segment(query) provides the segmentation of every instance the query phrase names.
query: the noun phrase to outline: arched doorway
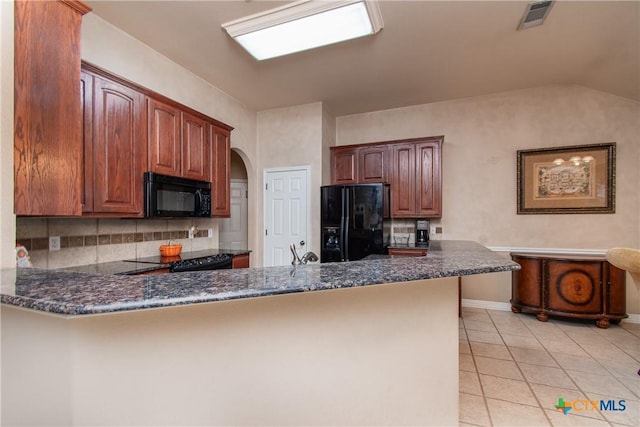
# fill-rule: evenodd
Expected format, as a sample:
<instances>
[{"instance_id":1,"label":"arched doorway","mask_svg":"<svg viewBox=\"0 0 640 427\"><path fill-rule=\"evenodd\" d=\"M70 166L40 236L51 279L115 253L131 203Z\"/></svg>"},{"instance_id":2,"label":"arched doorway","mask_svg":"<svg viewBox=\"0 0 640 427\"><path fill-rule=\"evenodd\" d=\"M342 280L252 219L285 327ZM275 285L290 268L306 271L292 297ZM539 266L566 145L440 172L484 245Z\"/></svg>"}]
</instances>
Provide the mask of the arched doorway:
<instances>
[{"instance_id":1,"label":"arched doorway","mask_svg":"<svg viewBox=\"0 0 640 427\"><path fill-rule=\"evenodd\" d=\"M230 218L224 218L219 220L219 248L244 250L248 249L248 178L246 166L240 155L233 148L231 151L231 160L230 211L231 213Z\"/></svg>"}]
</instances>

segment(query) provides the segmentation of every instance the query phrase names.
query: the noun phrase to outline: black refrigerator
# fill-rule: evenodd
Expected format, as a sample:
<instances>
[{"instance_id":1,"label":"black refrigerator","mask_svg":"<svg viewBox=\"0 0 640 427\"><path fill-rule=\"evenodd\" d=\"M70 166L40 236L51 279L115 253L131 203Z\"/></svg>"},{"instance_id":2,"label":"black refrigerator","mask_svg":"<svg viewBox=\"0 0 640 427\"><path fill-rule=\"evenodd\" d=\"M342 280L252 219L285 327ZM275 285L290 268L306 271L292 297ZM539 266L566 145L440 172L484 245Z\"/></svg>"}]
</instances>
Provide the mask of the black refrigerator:
<instances>
[{"instance_id":1,"label":"black refrigerator","mask_svg":"<svg viewBox=\"0 0 640 427\"><path fill-rule=\"evenodd\" d=\"M357 184L355 185L334 185L321 187L321 255L320 259L321 263L359 260L371 254L385 254L390 236L390 215L389 184Z\"/></svg>"}]
</instances>

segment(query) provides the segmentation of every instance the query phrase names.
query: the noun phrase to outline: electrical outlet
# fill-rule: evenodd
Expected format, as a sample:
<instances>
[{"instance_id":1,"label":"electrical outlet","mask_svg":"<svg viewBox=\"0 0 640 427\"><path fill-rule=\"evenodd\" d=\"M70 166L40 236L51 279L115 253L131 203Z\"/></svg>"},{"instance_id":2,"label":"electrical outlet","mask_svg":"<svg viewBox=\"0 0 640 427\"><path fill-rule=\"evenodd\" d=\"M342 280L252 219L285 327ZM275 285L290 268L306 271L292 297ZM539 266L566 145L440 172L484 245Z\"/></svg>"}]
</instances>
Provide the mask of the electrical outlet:
<instances>
[{"instance_id":1,"label":"electrical outlet","mask_svg":"<svg viewBox=\"0 0 640 427\"><path fill-rule=\"evenodd\" d=\"M49 250L52 251L59 251L60 249L60 236L50 236L49 239Z\"/></svg>"},{"instance_id":2,"label":"electrical outlet","mask_svg":"<svg viewBox=\"0 0 640 427\"><path fill-rule=\"evenodd\" d=\"M209 228L207 231L208 233L208 237L211 238L213 237L213 229Z\"/></svg>"},{"instance_id":3,"label":"electrical outlet","mask_svg":"<svg viewBox=\"0 0 640 427\"><path fill-rule=\"evenodd\" d=\"M430 228L430 233L431 235L435 235L436 233L436 227L435 225L431 225Z\"/></svg>"},{"instance_id":4,"label":"electrical outlet","mask_svg":"<svg viewBox=\"0 0 640 427\"><path fill-rule=\"evenodd\" d=\"M195 226L193 226L189 228L188 233L188 237L189 239L193 239L195 236Z\"/></svg>"}]
</instances>

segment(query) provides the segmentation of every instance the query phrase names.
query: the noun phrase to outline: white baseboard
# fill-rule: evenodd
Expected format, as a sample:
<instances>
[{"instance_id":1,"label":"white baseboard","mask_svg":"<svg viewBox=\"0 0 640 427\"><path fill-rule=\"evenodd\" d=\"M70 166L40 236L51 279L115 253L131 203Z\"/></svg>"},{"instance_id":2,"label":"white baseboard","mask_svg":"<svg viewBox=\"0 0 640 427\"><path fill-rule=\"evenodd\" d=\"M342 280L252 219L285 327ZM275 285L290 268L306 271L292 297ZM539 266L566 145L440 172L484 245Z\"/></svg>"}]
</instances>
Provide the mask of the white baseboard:
<instances>
[{"instance_id":1,"label":"white baseboard","mask_svg":"<svg viewBox=\"0 0 640 427\"><path fill-rule=\"evenodd\" d=\"M511 304L509 303L489 301L482 300L466 299L462 299L460 304L464 307L487 309L502 311L511 311ZM640 314L628 314L628 318L622 320L626 323L640 324Z\"/></svg>"},{"instance_id":2,"label":"white baseboard","mask_svg":"<svg viewBox=\"0 0 640 427\"><path fill-rule=\"evenodd\" d=\"M460 304L464 307L468 307L485 309L489 309L503 311L511 311L511 304L509 303L498 302L481 300L467 299L462 299Z\"/></svg>"}]
</instances>

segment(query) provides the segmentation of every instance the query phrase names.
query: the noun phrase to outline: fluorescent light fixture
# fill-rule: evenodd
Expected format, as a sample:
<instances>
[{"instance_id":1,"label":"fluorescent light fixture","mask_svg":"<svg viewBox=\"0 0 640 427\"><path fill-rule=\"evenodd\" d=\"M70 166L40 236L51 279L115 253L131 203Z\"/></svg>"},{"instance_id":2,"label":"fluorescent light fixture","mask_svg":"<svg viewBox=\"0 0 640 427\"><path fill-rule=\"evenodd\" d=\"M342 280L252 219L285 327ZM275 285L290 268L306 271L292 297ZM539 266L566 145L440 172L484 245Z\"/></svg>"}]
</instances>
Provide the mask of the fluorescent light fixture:
<instances>
[{"instance_id":1,"label":"fluorescent light fixture","mask_svg":"<svg viewBox=\"0 0 640 427\"><path fill-rule=\"evenodd\" d=\"M377 2L373 0L342 0L338 1L312 0L302 0L274 9L222 24L223 28L254 57L258 60L264 60L310 49L377 33L384 27Z\"/></svg>"}]
</instances>

